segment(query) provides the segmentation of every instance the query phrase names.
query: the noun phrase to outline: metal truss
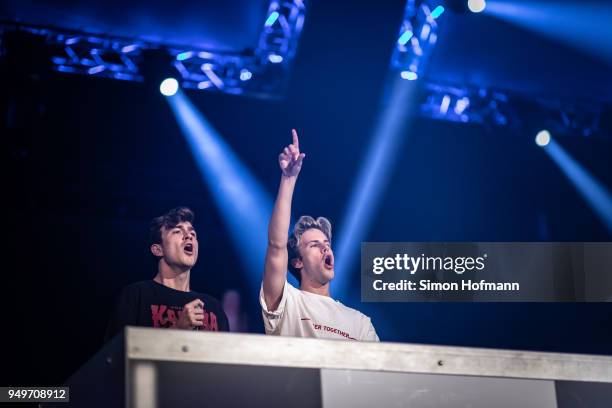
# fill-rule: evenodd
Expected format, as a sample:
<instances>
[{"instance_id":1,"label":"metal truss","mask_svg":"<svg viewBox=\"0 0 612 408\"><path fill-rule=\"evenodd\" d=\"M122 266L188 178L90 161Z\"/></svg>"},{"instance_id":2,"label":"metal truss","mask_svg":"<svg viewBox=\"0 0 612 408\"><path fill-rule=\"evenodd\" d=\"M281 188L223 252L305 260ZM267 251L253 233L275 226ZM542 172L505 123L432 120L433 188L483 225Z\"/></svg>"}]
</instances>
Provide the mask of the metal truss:
<instances>
[{"instance_id":1,"label":"metal truss","mask_svg":"<svg viewBox=\"0 0 612 408\"><path fill-rule=\"evenodd\" d=\"M534 98L505 91L492 90L480 87L461 87L428 82L424 84L425 92L418 112L422 117L451 122L479 124L488 127L510 127L520 132L524 130L526 119L520 119L526 115L520 111L527 109L531 115L535 114L541 118L542 127L546 127L556 134L562 134L587 137L595 135L606 136L600 130L600 123L604 108L602 103L564 102L557 99Z\"/></svg>"},{"instance_id":2,"label":"metal truss","mask_svg":"<svg viewBox=\"0 0 612 408\"><path fill-rule=\"evenodd\" d=\"M478 124L487 127L509 127L519 131L525 123L524 114L520 114L520 106L528 104L531 110L539 113L550 129L556 133L561 133L586 136L600 133L599 125L603 109L602 104L567 103L552 99L537 99L509 92L473 86L442 84L427 80L423 85L424 95L420 103L418 114L431 119L453 122ZM394 47L391 63L392 73L406 80L416 80L423 77L429 60L438 38L438 24L445 10L443 4L449 4L443 0L407 0L404 16Z\"/></svg>"},{"instance_id":3,"label":"metal truss","mask_svg":"<svg viewBox=\"0 0 612 408\"><path fill-rule=\"evenodd\" d=\"M127 39L108 38L84 33L67 33L57 29L33 27L11 26L45 37L47 43L59 51L52 58L53 68L59 72L134 81L143 81L143 52L149 49L165 49L173 59L168 71L174 71L183 88L220 91L235 94L246 94L261 97L276 98L281 96L284 90L289 68L295 54L299 37L304 23L306 8L304 0L272 0L269 4L267 17L258 40L258 46L252 51L236 53L220 53L213 50L164 48L162 45Z\"/></svg>"},{"instance_id":4,"label":"metal truss","mask_svg":"<svg viewBox=\"0 0 612 408\"><path fill-rule=\"evenodd\" d=\"M143 77L140 72L139 65L141 63L143 50L151 47L143 42L98 37L89 35L67 34L48 29L36 28L28 28L27 31L46 37L47 44L57 45L56 49L61 53L52 57L53 66L56 71L64 73L77 74L132 81L142 81Z\"/></svg>"},{"instance_id":5,"label":"metal truss","mask_svg":"<svg viewBox=\"0 0 612 408\"><path fill-rule=\"evenodd\" d=\"M427 0L408 0L406 6L402 23L395 46L392 58L391 66L393 71L398 71L403 79L410 80L416 80L423 72L438 38L438 25L437 20L444 11L444 7L441 5L433 6L433 1Z\"/></svg>"},{"instance_id":6,"label":"metal truss","mask_svg":"<svg viewBox=\"0 0 612 408\"><path fill-rule=\"evenodd\" d=\"M249 94L262 97L273 97L282 93L289 68L290 63L295 55L298 39L304 23L306 7L302 0L278 1L274 0L270 4L265 23L258 42L258 46L251 55L231 55L195 50L173 50L172 53L175 57L174 66L182 79L182 84L184 88L216 90L234 94Z\"/></svg>"},{"instance_id":7,"label":"metal truss","mask_svg":"<svg viewBox=\"0 0 612 408\"><path fill-rule=\"evenodd\" d=\"M600 128L600 124L604 109L603 104L591 103L564 103L557 100L544 100L540 99L536 102L546 114L551 126L552 132L562 132L569 133L585 137L589 137L597 134L603 135Z\"/></svg>"},{"instance_id":8,"label":"metal truss","mask_svg":"<svg viewBox=\"0 0 612 408\"><path fill-rule=\"evenodd\" d=\"M507 125L512 112L507 94L482 88L475 88L448 86L429 82L424 85L426 91L424 101L420 107L420 114L433 119L454 122L488 124L499 126Z\"/></svg>"}]
</instances>

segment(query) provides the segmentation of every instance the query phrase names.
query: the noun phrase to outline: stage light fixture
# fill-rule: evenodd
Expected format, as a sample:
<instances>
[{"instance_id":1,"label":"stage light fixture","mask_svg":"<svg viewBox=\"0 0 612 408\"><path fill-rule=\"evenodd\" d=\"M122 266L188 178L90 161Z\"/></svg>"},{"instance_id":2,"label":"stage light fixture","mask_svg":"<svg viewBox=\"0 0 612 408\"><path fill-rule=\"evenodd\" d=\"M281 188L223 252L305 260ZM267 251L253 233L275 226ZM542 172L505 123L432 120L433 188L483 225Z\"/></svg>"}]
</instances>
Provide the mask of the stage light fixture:
<instances>
[{"instance_id":1,"label":"stage light fixture","mask_svg":"<svg viewBox=\"0 0 612 408\"><path fill-rule=\"evenodd\" d=\"M483 11L486 7L486 1L484 0L468 0L468 7L471 12L475 13L479 13Z\"/></svg>"},{"instance_id":2,"label":"stage light fixture","mask_svg":"<svg viewBox=\"0 0 612 408\"><path fill-rule=\"evenodd\" d=\"M548 130L542 130L537 133L535 140L537 145L543 147L549 144L551 136Z\"/></svg>"},{"instance_id":3,"label":"stage light fixture","mask_svg":"<svg viewBox=\"0 0 612 408\"><path fill-rule=\"evenodd\" d=\"M413 35L412 31L408 30L402 34L398 40L398 44L402 45L406 45Z\"/></svg>"},{"instance_id":4,"label":"stage light fixture","mask_svg":"<svg viewBox=\"0 0 612 408\"><path fill-rule=\"evenodd\" d=\"M283 57L281 55L275 54L270 54L268 57L269 61L273 63L280 63L283 61Z\"/></svg>"},{"instance_id":5,"label":"stage light fixture","mask_svg":"<svg viewBox=\"0 0 612 408\"><path fill-rule=\"evenodd\" d=\"M179 86L178 81L174 78L166 78L161 82L160 87L160 92L165 96L173 96L177 91Z\"/></svg>"},{"instance_id":6,"label":"stage light fixture","mask_svg":"<svg viewBox=\"0 0 612 408\"><path fill-rule=\"evenodd\" d=\"M444 13L445 9L443 6L439 5L436 7L435 7L431 13L432 18L436 19L441 15Z\"/></svg>"},{"instance_id":7,"label":"stage light fixture","mask_svg":"<svg viewBox=\"0 0 612 408\"><path fill-rule=\"evenodd\" d=\"M276 11L275 11L270 14L265 23L265 27L271 27L277 21L279 17L279 13Z\"/></svg>"},{"instance_id":8,"label":"stage light fixture","mask_svg":"<svg viewBox=\"0 0 612 408\"><path fill-rule=\"evenodd\" d=\"M412 81L416 80L418 77L418 76L415 72L407 71L402 71L400 74L401 78Z\"/></svg>"},{"instance_id":9,"label":"stage light fixture","mask_svg":"<svg viewBox=\"0 0 612 408\"><path fill-rule=\"evenodd\" d=\"M242 69L240 73L240 79L243 81L247 81L251 79L252 77L252 72L247 69Z\"/></svg>"}]
</instances>

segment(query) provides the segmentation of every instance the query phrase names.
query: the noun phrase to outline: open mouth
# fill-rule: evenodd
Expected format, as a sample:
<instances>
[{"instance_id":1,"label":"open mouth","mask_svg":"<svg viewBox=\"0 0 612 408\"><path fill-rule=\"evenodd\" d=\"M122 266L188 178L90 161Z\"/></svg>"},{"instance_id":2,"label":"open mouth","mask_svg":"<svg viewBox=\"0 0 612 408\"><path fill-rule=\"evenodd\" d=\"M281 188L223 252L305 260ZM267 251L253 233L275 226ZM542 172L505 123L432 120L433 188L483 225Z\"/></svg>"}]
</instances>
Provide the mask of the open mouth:
<instances>
[{"instance_id":1,"label":"open mouth","mask_svg":"<svg viewBox=\"0 0 612 408\"><path fill-rule=\"evenodd\" d=\"M188 255L192 255L193 253L193 244L189 243L184 246L184 250Z\"/></svg>"},{"instance_id":2,"label":"open mouth","mask_svg":"<svg viewBox=\"0 0 612 408\"><path fill-rule=\"evenodd\" d=\"M324 261L324 266L329 269L333 269L334 266L333 257L331 254L329 254L325 256Z\"/></svg>"}]
</instances>

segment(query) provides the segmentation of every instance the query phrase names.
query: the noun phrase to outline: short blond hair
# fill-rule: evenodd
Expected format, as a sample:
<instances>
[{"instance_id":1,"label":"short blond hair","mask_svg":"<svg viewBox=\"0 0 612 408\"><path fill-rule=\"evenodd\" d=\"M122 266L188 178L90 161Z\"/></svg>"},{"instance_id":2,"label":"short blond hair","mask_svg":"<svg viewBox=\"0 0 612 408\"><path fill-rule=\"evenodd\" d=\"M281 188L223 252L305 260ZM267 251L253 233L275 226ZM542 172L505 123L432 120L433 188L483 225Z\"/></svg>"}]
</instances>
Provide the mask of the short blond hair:
<instances>
[{"instance_id":1,"label":"short blond hair","mask_svg":"<svg viewBox=\"0 0 612 408\"><path fill-rule=\"evenodd\" d=\"M331 246L332 228L331 223L327 218L323 217L314 218L306 215L307 216L301 216L295 224L287 244L288 254L288 269L297 280L301 283L301 270L294 267L292 263L293 259L300 259L299 247L302 235L309 229L317 229L323 232Z\"/></svg>"}]
</instances>

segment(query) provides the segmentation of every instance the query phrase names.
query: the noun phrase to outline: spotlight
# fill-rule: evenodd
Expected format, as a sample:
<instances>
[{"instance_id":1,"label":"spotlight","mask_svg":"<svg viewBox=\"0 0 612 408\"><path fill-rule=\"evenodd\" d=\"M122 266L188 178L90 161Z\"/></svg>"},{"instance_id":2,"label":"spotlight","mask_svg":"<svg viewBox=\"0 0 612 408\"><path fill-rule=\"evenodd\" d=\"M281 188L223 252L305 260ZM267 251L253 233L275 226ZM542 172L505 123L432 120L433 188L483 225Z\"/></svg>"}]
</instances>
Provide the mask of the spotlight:
<instances>
[{"instance_id":1,"label":"spotlight","mask_svg":"<svg viewBox=\"0 0 612 408\"><path fill-rule=\"evenodd\" d=\"M444 95L442 99L442 101L440 105L440 114L445 115L447 114L449 106L450 106L451 98L449 95Z\"/></svg>"},{"instance_id":2,"label":"spotlight","mask_svg":"<svg viewBox=\"0 0 612 408\"><path fill-rule=\"evenodd\" d=\"M469 98L464 96L456 101L455 107L454 110L455 114L460 115L468 108L470 103Z\"/></svg>"},{"instance_id":3,"label":"spotlight","mask_svg":"<svg viewBox=\"0 0 612 408\"><path fill-rule=\"evenodd\" d=\"M468 0L468 9L474 13L478 13L481 12L485 9L486 5L486 1L484 0Z\"/></svg>"},{"instance_id":4,"label":"spotlight","mask_svg":"<svg viewBox=\"0 0 612 408\"><path fill-rule=\"evenodd\" d=\"M408 30L407 30L399 37L398 42L398 44L402 45L406 45L408 41L412 38L413 34L412 31Z\"/></svg>"},{"instance_id":5,"label":"spotlight","mask_svg":"<svg viewBox=\"0 0 612 408\"><path fill-rule=\"evenodd\" d=\"M548 145L550 141L551 136L548 130L542 130L537 133L535 140L537 145L542 147Z\"/></svg>"},{"instance_id":6,"label":"spotlight","mask_svg":"<svg viewBox=\"0 0 612 408\"><path fill-rule=\"evenodd\" d=\"M283 57L281 55L275 54L270 54L268 57L269 61L273 63L280 63L283 61Z\"/></svg>"},{"instance_id":7,"label":"spotlight","mask_svg":"<svg viewBox=\"0 0 612 408\"><path fill-rule=\"evenodd\" d=\"M198 110L183 92L178 92L175 96L166 99L172 110L191 150L196 164L209 188L213 199L220 211L220 215L229 228L230 238L233 239L246 272L251 265L263 265L267 242L266 234L267 228L266 224L270 217L272 208L272 200L247 166L243 163L224 138ZM261 273L257 271L246 276L252 292L261 286Z\"/></svg>"},{"instance_id":8,"label":"spotlight","mask_svg":"<svg viewBox=\"0 0 612 408\"><path fill-rule=\"evenodd\" d=\"M601 181L596 178L589 171L558 144L552 138L549 144L543 151L557 164L560 169L574 186L605 225L610 233L612 233L612 194Z\"/></svg>"},{"instance_id":9,"label":"spotlight","mask_svg":"<svg viewBox=\"0 0 612 408\"><path fill-rule=\"evenodd\" d=\"M265 23L265 27L270 27L278 20L279 14L277 11L275 11L270 14Z\"/></svg>"},{"instance_id":10,"label":"spotlight","mask_svg":"<svg viewBox=\"0 0 612 408\"><path fill-rule=\"evenodd\" d=\"M402 71L400 74L401 78L412 81L416 80L418 77L418 76L415 72L407 71Z\"/></svg>"},{"instance_id":11,"label":"spotlight","mask_svg":"<svg viewBox=\"0 0 612 408\"><path fill-rule=\"evenodd\" d=\"M437 19L439 16L443 14L445 10L443 6L439 5L436 8L435 7L431 13L431 15L433 19Z\"/></svg>"},{"instance_id":12,"label":"spotlight","mask_svg":"<svg viewBox=\"0 0 612 408\"><path fill-rule=\"evenodd\" d=\"M160 92L165 96L170 96L175 95L178 89L178 82L176 79L172 78L166 78L161 82L160 87Z\"/></svg>"},{"instance_id":13,"label":"spotlight","mask_svg":"<svg viewBox=\"0 0 612 408\"><path fill-rule=\"evenodd\" d=\"M356 270L352 266L352 262L359 258L360 242L366 240L370 226L376 217L376 210L393 170L399 152L404 150L400 146L408 132L407 128L413 116L407 113L412 112L416 109L417 92L418 86L413 82L403 80L396 77L388 84L383 101L383 107L376 122L369 148L365 150L367 153L361 162L352 192L348 200L348 206L345 212L345 218L341 224L342 228L337 235L336 256L335 295L341 298L350 295L350 283L353 278L352 272ZM406 76L416 76L415 72L404 71Z\"/></svg>"},{"instance_id":14,"label":"spotlight","mask_svg":"<svg viewBox=\"0 0 612 408\"><path fill-rule=\"evenodd\" d=\"M194 52L192 51L189 51L180 53L176 56L176 60L179 61L184 61L189 59L193 57L194 56Z\"/></svg>"},{"instance_id":15,"label":"spotlight","mask_svg":"<svg viewBox=\"0 0 612 408\"><path fill-rule=\"evenodd\" d=\"M245 68L240 71L240 79L243 81L247 81L252 78L252 74L249 70Z\"/></svg>"}]
</instances>

